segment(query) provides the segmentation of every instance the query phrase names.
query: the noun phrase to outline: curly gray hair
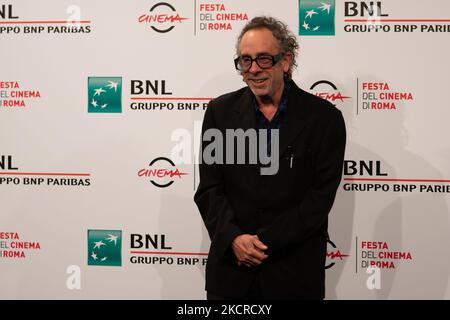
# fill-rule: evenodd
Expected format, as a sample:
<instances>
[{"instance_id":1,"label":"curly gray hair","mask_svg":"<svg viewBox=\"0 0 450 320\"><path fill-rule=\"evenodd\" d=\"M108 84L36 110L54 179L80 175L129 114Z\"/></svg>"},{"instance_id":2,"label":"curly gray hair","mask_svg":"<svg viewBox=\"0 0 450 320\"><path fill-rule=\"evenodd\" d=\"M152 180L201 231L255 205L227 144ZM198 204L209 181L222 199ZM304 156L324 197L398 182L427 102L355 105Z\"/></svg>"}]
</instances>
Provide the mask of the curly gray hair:
<instances>
[{"instance_id":1,"label":"curly gray hair","mask_svg":"<svg viewBox=\"0 0 450 320\"><path fill-rule=\"evenodd\" d=\"M278 41L278 46L281 51L285 53L290 52L292 59L286 76L290 79L292 77L292 73L293 69L297 66L296 59L299 47L298 41L296 36L289 30L287 25L281 21L269 16L259 16L255 17L245 25L237 39L236 48L236 54L240 56L239 46L243 36L247 31L254 29L258 29L265 28L271 31L273 35Z\"/></svg>"}]
</instances>

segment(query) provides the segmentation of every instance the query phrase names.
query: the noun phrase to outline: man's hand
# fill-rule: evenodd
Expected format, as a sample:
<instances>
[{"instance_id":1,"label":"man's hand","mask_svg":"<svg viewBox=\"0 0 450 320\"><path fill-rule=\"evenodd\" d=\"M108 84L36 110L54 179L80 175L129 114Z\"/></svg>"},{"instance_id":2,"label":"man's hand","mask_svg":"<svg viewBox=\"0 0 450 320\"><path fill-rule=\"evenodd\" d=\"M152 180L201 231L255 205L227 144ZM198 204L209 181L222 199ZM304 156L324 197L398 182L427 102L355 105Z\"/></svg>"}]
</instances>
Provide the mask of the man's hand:
<instances>
[{"instance_id":1,"label":"man's hand","mask_svg":"<svg viewBox=\"0 0 450 320\"><path fill-rule=\"evenodd\" d=\"M238 236L233 240L232 244L232 248L237 259L238 266L244 265L250 267L257 266L261 264L268 256L264 252L268 247L260 241L256 235L244 234Z\"/></svg>"}]
</instances>

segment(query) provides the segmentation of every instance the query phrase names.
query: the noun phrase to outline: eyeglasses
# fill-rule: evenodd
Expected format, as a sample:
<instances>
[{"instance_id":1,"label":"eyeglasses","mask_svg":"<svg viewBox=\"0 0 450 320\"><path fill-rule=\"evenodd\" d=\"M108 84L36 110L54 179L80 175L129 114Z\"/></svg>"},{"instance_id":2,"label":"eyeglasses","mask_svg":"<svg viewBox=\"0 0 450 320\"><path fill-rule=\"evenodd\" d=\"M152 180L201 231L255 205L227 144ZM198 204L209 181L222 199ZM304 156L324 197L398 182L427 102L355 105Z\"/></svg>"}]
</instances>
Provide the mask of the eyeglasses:
<instances>
[{"instance_id":1,"label":"eyeglasses","mask_svg":"<svg viewBox=\"0 0 450 320\"><path fill-rule=\"evenodd\" d=\"M247 72L251 67L254 60L258 66L262 69L267 69L272 67L282 59L284 53L279 53L276 55L270 55L266 54L260 55L255 58L251 58L250 56L239 56L234 60L235 68L239 71Z\"/></svg>"}]
</instances>

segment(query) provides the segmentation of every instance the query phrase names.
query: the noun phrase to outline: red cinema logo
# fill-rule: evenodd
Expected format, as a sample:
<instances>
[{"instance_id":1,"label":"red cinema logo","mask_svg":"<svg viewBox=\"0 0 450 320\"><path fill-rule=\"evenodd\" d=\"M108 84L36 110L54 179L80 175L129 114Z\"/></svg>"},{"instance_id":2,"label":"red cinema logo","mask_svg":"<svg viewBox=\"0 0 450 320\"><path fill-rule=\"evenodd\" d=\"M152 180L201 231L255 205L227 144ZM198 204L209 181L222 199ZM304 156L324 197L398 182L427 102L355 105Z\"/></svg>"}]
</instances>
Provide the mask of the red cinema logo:
<instances>
[{"instance_id":1,"label":"red cinema logo","mask_svg":"<svg viewBox=\"0 0 450 320\"><path fill-rule=\"evenodd\" d=\"M331 102L335 105L336 101L340 102L344 102L345 99L349 99L351 97L342 95L340 91L339 92L337 88L332 82L325 80L321 80L316 82L309 88L314 91L314 94L319 97L323 99L327 100ZM330 87L332 90L334 91L330 91Z\"/></svg>"},{"instance_id":2,"label":"red cinema logo","mask_svg":"<svg viewBox=\"0 0 450 320\"><path fill-rule=\"evenodd\" d=\"M138 177L149 177L152 184L157 187L163 188L168 187L173 184L176 179L181 179L183 175L187 175L187 173L181 172L175 165L172 160L164 157L158 157L149 164L150 168L146 168L138 170Z\"/></svg>"},{"instance_id":3,"label":"red cinema logo","mask_svg":"<svg viewBox=\"0 0 450 320\"><path fill-rule=\"evenodd\" d=\"M155 31L159 33L166 33L170 31L174 28L176 23L180 23L184 20L187 20L188 18L181 17L176 11L174 7L170 4L165 2L159 2L153 6L150 10L150 14L145 14L141 15L138 19L139 23L146 23L151 24L151 28Z\"/></svg>"},{"instance_id":4,"label":"red cinema logo","mask_svg":"<svg viewBox=\"0 0 450 320\"><path fill-rule=\"evenodd\" d=\"M331 251L329 250L327 250L326 259L327 257L327 263L325 267L325 269L328 269L334 266L335 264L334 260L340 259L338 260L344 260L342 259L350 256L346 254L342 254L339 249L337 250L333 250L337 248L335 244L330 240L328 238L327 242L331 245L332 249Z\"/></svg>"}]
</instances>

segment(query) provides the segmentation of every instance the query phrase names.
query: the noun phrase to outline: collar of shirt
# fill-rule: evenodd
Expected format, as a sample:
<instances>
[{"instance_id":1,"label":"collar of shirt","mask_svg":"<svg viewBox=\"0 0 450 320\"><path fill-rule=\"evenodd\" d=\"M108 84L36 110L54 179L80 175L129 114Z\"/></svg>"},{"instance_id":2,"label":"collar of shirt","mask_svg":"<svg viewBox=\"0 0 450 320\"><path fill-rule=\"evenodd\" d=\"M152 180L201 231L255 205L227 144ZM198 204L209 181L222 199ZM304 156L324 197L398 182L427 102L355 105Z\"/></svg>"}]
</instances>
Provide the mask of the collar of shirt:
<instances>
[{"instance_id":1,"label":"collar of shirt","mask_svg":"<svg viewBox=\"0 0 450 320\"><path fill-rule=\"evenodd\" d=\"M284 87L280 103L276 112L274 116L270 122L260 110L257 102L255 96L253 99L253 104L255 109L256 117L256 130L263 129L280 129L281 125L281 121L287 107L287 98L290 91L291 85L289 80L284 82Z\"/></svg>"}]
</instances>

